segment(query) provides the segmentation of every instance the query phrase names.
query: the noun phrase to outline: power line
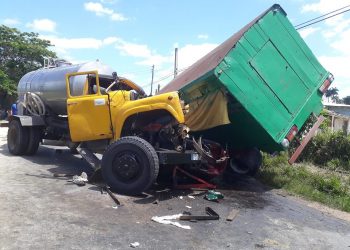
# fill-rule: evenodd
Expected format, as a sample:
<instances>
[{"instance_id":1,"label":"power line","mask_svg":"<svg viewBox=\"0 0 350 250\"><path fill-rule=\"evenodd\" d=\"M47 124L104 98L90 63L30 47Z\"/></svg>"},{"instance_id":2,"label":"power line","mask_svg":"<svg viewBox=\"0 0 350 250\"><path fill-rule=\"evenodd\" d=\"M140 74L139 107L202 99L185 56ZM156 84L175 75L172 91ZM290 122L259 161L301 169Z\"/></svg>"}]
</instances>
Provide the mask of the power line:
<instances>
[{"instance_id":1,"label":"power line","mask_svg":"<svg viewBox=\"0 0 350 250\"><path fill-rule=\"evenodd\" d=\"M174 76L174 72L169 73L171 74L164 75L155 81L154 80L153 84L161 82L169 78L170 77ZM179 69L178 72L179 73L187 69L189 67L184 67L186 68ZM151 85L151 83L141 86L143 88L147 87Z\"/></svg>"},{"instance_id":2,"label":"power line","mask_svg":"<svg viewBox=\"0 0 350 250\"><path fill-rule=\"evenodd\" d=\"M326 16L330 14L334 13L340 10L344 9L348 7L350 7L350 5L346 5L348 6L345 6L336 10L329 12L325 14L309 20L294 26L295 28L297 27L313 21Z\"/></svg>"},{"instance_id":3,"label":"power line","mask_svg":"<svg viewBox=\"0 0 350 250\"><path fill-rule=\"evenodd\" d=\"M309 24L307 24L305 25L300 27L296 27L296 30L302 29L304 28L320 22L333 17L349 11L350 11L350 9L348 9L346 10L333 15L327 17L316 21L311 23L308 23L312 20L306 22L304 22ZM314 18L314 20L319 19L320 17L318 18Z\"/></svg>"}]
</instances>

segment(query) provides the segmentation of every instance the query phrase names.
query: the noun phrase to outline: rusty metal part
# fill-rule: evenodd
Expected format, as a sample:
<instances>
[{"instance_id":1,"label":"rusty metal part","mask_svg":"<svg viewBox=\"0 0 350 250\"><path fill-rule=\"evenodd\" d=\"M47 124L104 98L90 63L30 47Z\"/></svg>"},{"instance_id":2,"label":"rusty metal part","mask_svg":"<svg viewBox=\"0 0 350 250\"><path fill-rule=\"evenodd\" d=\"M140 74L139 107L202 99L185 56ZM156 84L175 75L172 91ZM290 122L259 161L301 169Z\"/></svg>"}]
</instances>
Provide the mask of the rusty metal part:
<instances>
[{"instance_id":1,"label":"rusty metal part","mask_svg":"<svg viewBox=\"0 0 350 250\"><path fill-rule=\"evenodd\" d=\"M303 139L300 145L299 146L288 161L290 163L288 164L293 164L297 159L299 157L303 150L314 135L316 131L324 120L325 119L322 115L320 116L319 116L316 122L305 137Z\"/></svg>"},{"instance_id":2,"label":"rusty metal part","mask_svg":"<svg viewBox=\"0 0 350 250\"><path fill-rule=\"evenodd\" d=\"M190 189L194 188L209 189L215 189L216 187L217 186L210 183L209 183L204 180L189 173L181 168L177 166L173 169L173 187L176 189ZM180 172L188 177L192 178L193 179L200 183L190 184L178 184L177 179L177 172Z\"/></svg>"},{"instance_id":3,"label":"rusty metal part","mask_svg":"<svg viewBox=\"0 0 350 250\"><path fill-rule=\"evenodd\" d=\"M108 186L104 186L103 188L110 196L117 205L120 206L121 204L117 198L114 194L115 193L111 192Z\"/></svg>"},{"instance_id":4,"label":"rusty metal part","mask_svg":"<svg viewBox=\"0 0 350 250\"><path fill-rule=\"evenodd\" d=\"M202 142L202 138L200 137L197 144L197 142L193 137L193 146L197 152L201 155L202 160L205 160L207 163L215 165L215 164L219 164L224 162L230 157L224 156L219 159L216 159L208 152L203 148Z\"/></svg>"},{"instance_id":5,"label":"rusty metal part","mask_svg":"<svg viewBox=\"0 0 350 250\"><path fill-rule=\"evenodd\" d=\"M183 220L193 221L202 220L219 220L220 216L212 209L210 207L206 207L206 211L207 215L183 215L178 219Z\"/></svg>"}]
</instances>

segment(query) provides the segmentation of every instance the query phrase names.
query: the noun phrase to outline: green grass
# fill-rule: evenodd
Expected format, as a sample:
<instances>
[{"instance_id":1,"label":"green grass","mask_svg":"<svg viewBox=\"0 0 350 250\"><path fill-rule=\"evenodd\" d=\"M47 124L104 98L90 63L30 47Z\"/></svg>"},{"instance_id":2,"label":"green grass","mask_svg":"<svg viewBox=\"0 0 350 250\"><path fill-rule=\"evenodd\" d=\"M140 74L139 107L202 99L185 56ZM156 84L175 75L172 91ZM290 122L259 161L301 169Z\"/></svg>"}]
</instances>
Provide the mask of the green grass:
<instances>
[{"instance_id":1,"label":"green grass","mask_svg":"<svg viewBox=\"0 0 350 250\"><path fill-rule=\"evenodd\" d=\"M264 158L263 165L256 177L259 179L265 184L275 188L282 188L294 194L296 194L311 200L319 202L334 208L336 208L350 213L350 176L342 176L334 172L321 170L317 171L317 167L310 168L307 164L289 165L287 161L287 153L282 153L274 157L264 154Z\"/></svg>"}]
</instances>

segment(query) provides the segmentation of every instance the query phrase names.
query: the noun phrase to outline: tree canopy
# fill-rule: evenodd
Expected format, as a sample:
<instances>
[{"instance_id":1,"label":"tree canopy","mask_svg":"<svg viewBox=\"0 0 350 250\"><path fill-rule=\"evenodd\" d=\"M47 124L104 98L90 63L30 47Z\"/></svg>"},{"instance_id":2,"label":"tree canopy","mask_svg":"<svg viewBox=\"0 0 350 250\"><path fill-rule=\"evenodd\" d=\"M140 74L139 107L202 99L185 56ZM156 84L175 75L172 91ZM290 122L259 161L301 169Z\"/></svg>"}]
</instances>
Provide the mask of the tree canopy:
<instances>
[{"instance_id":1,"label":"tree canopy","mask_svg":"<svg viewBox=\"0 0 350 250\"><path fill-rule=\"evenodd\" d=\"M43 66L44 57L56 57L55 53L49 50L49 47L52 46L48 40L39 39L39 33L27 32L22 32L17 29L8 27L2 24L0 27L0 106L7 105L16 98L16 91L18 82L23 75L29 72L37 69Z\"/></svg>"},{"instance_id":2,"label":"tree canopy","mask_svg":"<svg viewBox=\"0 0 350 250\"><path fill-rule=\"evenodd\" d=\"M328 99L328 103L329 102L329 98L333 99L331 100L337 103L340 100L338 94L339 90L335 87L334 88L330 88L326 91L325 95Z\"/></svg>"},{"instance_id":3,"label":"tree canopy","mask_svg":"<svg viewBox=\"0 0 350 250\"><path fill-rule=\"evenodd\" d=\"M347 96L342 99L342 100L344 104L350 105L350 96Z\"/></svg>"}]
</instances>

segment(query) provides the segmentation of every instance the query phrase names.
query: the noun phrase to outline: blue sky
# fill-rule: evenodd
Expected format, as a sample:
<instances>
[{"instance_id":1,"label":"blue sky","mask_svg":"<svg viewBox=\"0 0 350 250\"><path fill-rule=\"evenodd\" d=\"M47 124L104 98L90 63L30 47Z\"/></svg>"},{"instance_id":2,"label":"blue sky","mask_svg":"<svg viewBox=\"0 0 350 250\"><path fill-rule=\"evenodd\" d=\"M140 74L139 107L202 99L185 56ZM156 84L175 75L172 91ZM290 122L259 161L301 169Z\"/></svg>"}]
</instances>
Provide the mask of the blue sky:
<instances>
[{"instance_id":1,"label":"blue sky","mask_svg":"<svg viewBox=\"0 0 350 250\"><path fill-rule=\"evenodd\" d=\"M22 31L31 31L38 32L42 38L48 39L56 46L51 49L57 52L58 56L75 63L90 61L98 59L103 62L110 65L121 75L129 78L142 86L148 91L151 77L151 66L155 64L155 85L159 84L163 86L172 79L174 52L175 47L179 47L179 70L184 69L214 48L262 12L276 2L268 0L248 0L244 1L222 0L181 0L175 1L147 0L79 0L41 1L2 0L0 12L0 23L17 28ZM350 95L350 11L336 17L301 30L301 34L324 66L335 75L336 80L333 85L339 88L341 97ZM278 3L284 8L293 24L298 24L302 22L350 4L350 0L283 0Z\"/></svg>"}]
</instances>

